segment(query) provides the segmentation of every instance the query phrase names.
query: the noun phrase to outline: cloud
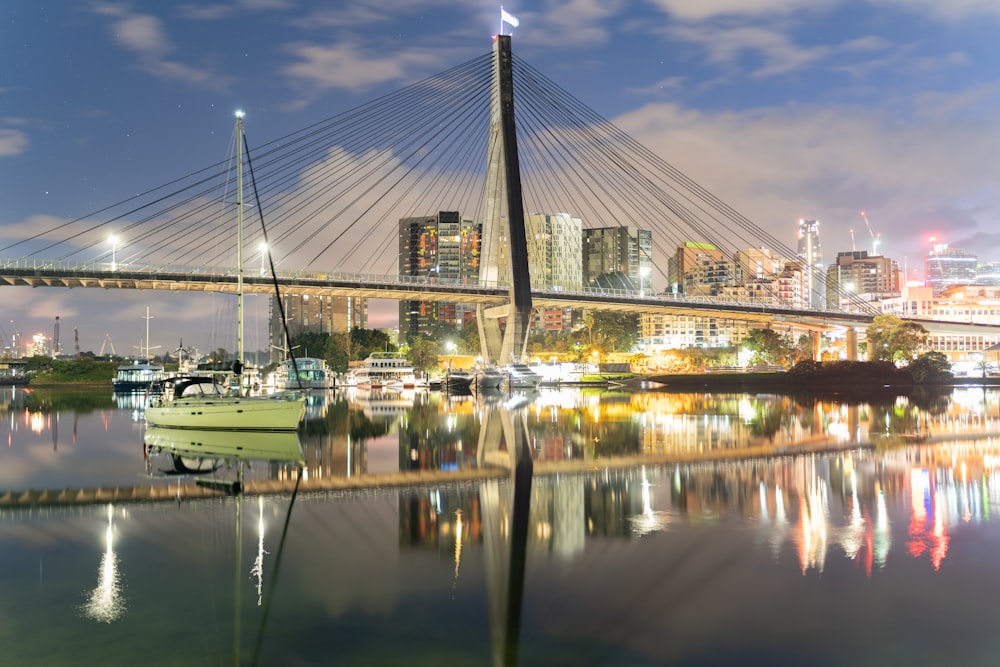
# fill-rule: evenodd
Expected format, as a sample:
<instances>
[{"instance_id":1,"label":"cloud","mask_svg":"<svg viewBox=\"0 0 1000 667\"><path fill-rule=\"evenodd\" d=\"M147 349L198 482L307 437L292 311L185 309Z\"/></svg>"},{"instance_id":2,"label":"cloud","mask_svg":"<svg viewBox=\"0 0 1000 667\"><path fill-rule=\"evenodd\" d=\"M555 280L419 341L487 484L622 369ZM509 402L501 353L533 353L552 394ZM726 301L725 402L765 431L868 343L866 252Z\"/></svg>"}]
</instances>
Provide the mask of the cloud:
<instances>
[{"instance_id":1,"label":"cloud","mask_svg":"<svg viewBox=\"0 0 1000 667\"><path fill-rule=\"evenodd\" d=\"M360 44L353 42L341 42L330 46L311 43L288 44L287 49L297 61L284 68L283 73L309 88L362 90L382 83L401 80L411 76L410 66L431 67L436 66L443 56L432 49L415 49L387 55L373 50L366 51Z\"/></svg>"},{"instance_id":2,"label":"cloud","mask_svg":"<svg viewBox=\"0 0 1000 667\"><path fill-rule=\"evenodd\" d=\"M0 157L16 156L24 153L30 143L27 135L19 130L7 129L0 129Z\"/></svg>"},{"instance_id":3,"label":"cloud","mask_svg":"<svg viewBox=\"0 0 1000 667\"><path fill-rule=\"evenodd\" d=\"M210 72L167 58L176 49L168 35L161 19L153 15L131 13L125 6L108 3L94 5L95 12L113 18L110 27L114 40L123 48L139 56L137 66L140 70L160 78L195 83L203 83L211 79L217 85L218 79L212 77Z\"/></svg>"},{"instance_id":4,"label":"cloud","mask_svg":"<svg viewBox=\"0 0 1000 667\"><path fill-rule=\"evenodd\" d=\"M748 17L783 15L789 15L803 11L819 11L838 4L838 0L701 0L694 2L687 0L650 0L652 4L676 19L684 21L700 21L725 16Z\"/></svg>"},{"instance_id":5,"label":"cloud","mask_svg":"<svg viewBox=\"0 0 1000 667\"><path fill-rule=\"evenodd\" d=\"M884 235L883 249L897 261L922 256L928 232L945 229L953 247L972 246L986 259L1000 259L1000 246L976 230L992 228L1000 211L993 175L996 155L1000 149L1000 123L992 120L971 124L954 114L918 123L901 123L890 113L862 108L805 106L771 107L724 113L698 112L667 104L655 104L627 114L614 121L643 144L788 245L792 245L798 217L815 218L824 223L824 243L831 253L850 249L849 229L864 229L859 211L866 210L874 227Z\"/></svg>"},{"instance_id":6,"label":"cloud","mask_svg":"<svg viewBox=\"0 0 1000 667\"><path fill-rule=\"evenodd\" d=\"M762 17L789 16L803 12L823 11L848 4L842 0L729 0L649 0L652 4L675 19L690 22L704 21L724 17ZM945 2L938 0L867 0L867 4L875 8L893 8L923 17L930 17L955 22L981 17L991 17L1000 18L1000 4L992 0L949 0Z\"/></svg>"},{"instance_id":7,"label":"cloud","mask_svg":"<svg viewBox=\"0 0 1000 667\"><path fill-rule=\"evenodd\" d=\"M806 68L827 57L834 51L830 46L816 46L804 47L793 43L786 34L770 29L750 26L731 28L720 28L708 26L678 26L668 28L667 33L673 39L699 44L708 52L710 61L719 65L732 66L741 65L742 57L748 52L756 52L764 63L751 73L756 77L766 77Z\"/></svg>"},{"instance_id":8,"label":"cloud","mask_svg":"<svg viewBox=\"0 0 1000 667\"><path fill-rule=\"evenodd\" d=\"M1000 19L1000 4L992 0L949 0L945 3L938 0L868 0L871 5L879 7L895 7L902 11L907 11L913 14L925 17L929 16L951 22L958 22L978 18L991 18Z\"/></svg>"}]
</instances>

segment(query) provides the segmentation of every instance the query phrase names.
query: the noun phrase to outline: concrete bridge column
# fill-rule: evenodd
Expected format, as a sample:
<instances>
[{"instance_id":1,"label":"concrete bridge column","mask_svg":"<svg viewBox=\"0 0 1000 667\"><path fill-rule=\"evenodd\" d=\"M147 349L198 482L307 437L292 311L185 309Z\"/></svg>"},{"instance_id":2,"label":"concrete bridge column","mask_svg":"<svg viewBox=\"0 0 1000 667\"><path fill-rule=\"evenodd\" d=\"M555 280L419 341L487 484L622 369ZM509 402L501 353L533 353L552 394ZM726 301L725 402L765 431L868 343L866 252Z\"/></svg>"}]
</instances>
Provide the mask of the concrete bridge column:
<instances>
[{"instance_id":1,"label":"concrete bridge column","mask_svg":"<svg viewBox=\"0 0 1000 667\"><path fill-rule=\"evenodd\" d=\"M857 330L853 327L848 327L846 331L846 350L847 360L852 361L858 361L858 349Z\"/></svg>"},{"instance_id":2,"label":"concrete bridge column","mask_svg":"<svg viewBox=\"0 0 1000 667\"><path fill-rule=\"evenodd\" d=\"M810 335L812 347L812 355L813 361L821 361L821 352L820 348L821 342L821 334L817 331L811 331Z\"/></svg>"}]
</instances>

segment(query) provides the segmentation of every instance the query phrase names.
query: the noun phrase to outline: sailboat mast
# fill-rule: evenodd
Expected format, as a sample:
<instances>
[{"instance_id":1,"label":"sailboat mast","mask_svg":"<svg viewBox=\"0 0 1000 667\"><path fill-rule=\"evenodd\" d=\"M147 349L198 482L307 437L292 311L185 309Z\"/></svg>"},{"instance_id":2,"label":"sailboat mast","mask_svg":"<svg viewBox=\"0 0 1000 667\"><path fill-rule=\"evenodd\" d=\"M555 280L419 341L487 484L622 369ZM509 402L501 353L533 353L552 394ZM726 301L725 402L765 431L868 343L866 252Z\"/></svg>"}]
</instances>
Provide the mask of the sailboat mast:
<instances>
[{"instance_id":1,"label":"sailboat mast","mask_svg":"<svg viewBox=\"0 0 1000 667\"><path fill-rule=\"evenodd\" d=\"M146 316L144 317L146 326L145 347L143 357L148 360L150 357L149 353L150 349L149 330L149 320L153 318L149 313L149 307L147 304L146 309Z\"/></svg>"},{"instance_id":2,"label":"sailboat mast","mask_svg":"<svg viewBox=\"0 0 1000 667\"><path fill-rule=\"evenodd\" d=\"M238 296L237 311L237 359L242 367L244 360L243 321L244 312L243 265L243 177L242 170L243 130L243 120L244 112L237 111L236 116L237 130L236 134L237 150L237 292Z\"/></svg>"}]
</instances>

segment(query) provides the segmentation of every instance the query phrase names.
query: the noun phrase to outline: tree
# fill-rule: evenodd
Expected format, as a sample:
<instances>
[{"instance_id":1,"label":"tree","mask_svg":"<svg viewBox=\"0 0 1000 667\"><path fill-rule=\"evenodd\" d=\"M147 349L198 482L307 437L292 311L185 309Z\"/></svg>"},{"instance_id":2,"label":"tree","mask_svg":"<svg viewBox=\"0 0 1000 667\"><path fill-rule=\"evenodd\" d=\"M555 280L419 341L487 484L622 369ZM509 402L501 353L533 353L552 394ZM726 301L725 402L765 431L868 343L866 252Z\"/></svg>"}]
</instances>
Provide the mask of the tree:
<instances>
[{"instance_id":1,"label":"tree","mask_svg":"<svg viewBox=\"0 0 1000 667\"><path fill-rule=\"evenodd\" d=\"M343 373L347 371L349 366L351 347L351 343L350 334L346 332L341 332L330 335L327 345L324 351L324 357L331 370L337 373Z\"/></svg>"},{"instance_id":2,"label":"tree","mask_svg":"<svg viewBox=\"0 0 1000 667\"><path fill-rule=\"evenodd\" d=\"M911 362L906 368L914 382L922 384L946 382L951 380L953 376L950 363L943 353L935 351L931 351L921 355Z\"/></svg>"},{"instance_id":3,"label":"tree","mask_svg":"<svg viewBox=\"0 0 1000 667\"><path fill-rule=\"evenodd\" d=\"M477 355L481 353L480 349L481 345L479 335L477 319L475 317L465 321L457 337L458 349L466 354Z\"/></svg>"},{"instance_id":4,"label":"tree","mask_svg":"<svg viewBox=\"0 0 1000 667\"><path fill-rule=\"evenodd\" d=\"M813 338L808 334L802 334L799 338L797 343L793 351L793 361L797 362L805 360L811 360L814 358L815 352L813 344Z\"/></svg>"},{"instance_id":5,"label":"tree","mask_svg":"<svg viewBox=\"0 0 1000 667\"><path fill-rule=\"evenodd\" d=\"M425 372L432 368L436 368L438 364L438 342L430 337L420 336L415 336L410 343L407 358L416 370L420 370Z\"/></svg>"},{"instance_id":6,"label":"tree","mask_svg":"<svg viewBox=\"0 0 1000 667\"><path fill-rule=\"evenodd\" d=\"M926 329L918 323L910 321L905 321L891 315L878 315L873 318L873 322L866 330L870 361L889 361L893 362L910 361L925 344L929 335Z\"/></svg>"},{"instance_id":7,"label":"tree","mask_svg":"<svg viewBox=\"0 0 1000 667\"><path fill-rule=\"evenodd\" d=\"M352 328L350 332L352 352L351 359L363 359L369 356L373 352L392 351L396 351L396 346L392 344L389 336L385 331L359 328Z\"/></svg>"},{"instance_id":8,"label":"tree","mask_svg":"<svg viewBox=\"0 0 1000 667\"><path fill-rule=\"evenodd\" d=\"M771 329L751 329L743 344L751 353L750 363L754 365L762 364L769 365L786 365L791 355L792 349L787 339Z\"/></svg>"},{"instance_id":9,"label":"tree","mask_svg":"<svg viewBox=\"0 0 1000 667\"><path fill-rule=\"evenodd\" d=\"M639 320L638 315L607 311L593 312L592 321L591 343L594 344L594 339L605 351L624 352L632 351L638 337Z\"/></svg>"},{"instance_id":10,"label":"tree","mask_svg":"<svg viewBox=\"0 0 1000 667\"><path fill-rule=\"evenodd\" d=\"M328 345L330 337L330 333L303 332L293 338L291 344L291 351L297 357L317 357L323 355Z\"/></svg>"}]
</instances>

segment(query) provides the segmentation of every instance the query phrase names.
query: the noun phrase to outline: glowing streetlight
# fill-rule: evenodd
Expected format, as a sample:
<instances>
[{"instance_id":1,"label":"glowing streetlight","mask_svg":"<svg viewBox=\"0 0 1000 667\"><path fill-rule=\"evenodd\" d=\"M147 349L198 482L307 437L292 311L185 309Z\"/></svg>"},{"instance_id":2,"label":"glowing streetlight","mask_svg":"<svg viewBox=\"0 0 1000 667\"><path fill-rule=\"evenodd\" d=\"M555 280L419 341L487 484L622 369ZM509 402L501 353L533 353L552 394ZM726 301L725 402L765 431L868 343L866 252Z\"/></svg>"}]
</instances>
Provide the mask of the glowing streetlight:
<instances>
[{"instance_id":1,"label":"glowing streetlight","mask_svg":"<svg viewBox=\"0 0 1000 667\"><path fill-rule=\"evenodd\" d=\"M643 266L639 268L639 288L640 286L639 293L640 297L644 296L644 278L648 278L651 272L651 267L647 266Z\"/></svg>"},{"instance_id":2,"label":"glowing streetlight","mask_svg":"<svg viewBox=\"0 0 1000 667\"><path fill-rule=\"evenodd\" d=\"M113 234L108 238L112 248L112 254L111 271L117 271L116 254L116 249L118 241L118 237Z\"/></svg>"},{"instance_id":3,"label":"glowing streetlight","mask_svg":"<svg viewBox=\"0 0 1000 667\"><path fill-rule=\"evenodd\" d=\"M266 270L265 265L265 258L267 254L268 247L265 242L261 241L258 246L261 256L261 261L260 274L261 276L265 275Z\"/></svg>"}]
</instances>

